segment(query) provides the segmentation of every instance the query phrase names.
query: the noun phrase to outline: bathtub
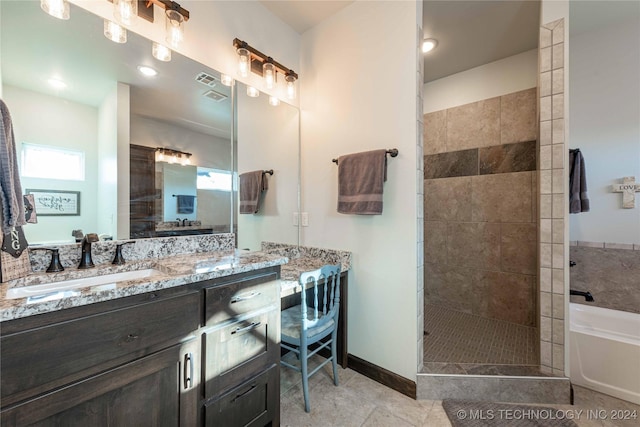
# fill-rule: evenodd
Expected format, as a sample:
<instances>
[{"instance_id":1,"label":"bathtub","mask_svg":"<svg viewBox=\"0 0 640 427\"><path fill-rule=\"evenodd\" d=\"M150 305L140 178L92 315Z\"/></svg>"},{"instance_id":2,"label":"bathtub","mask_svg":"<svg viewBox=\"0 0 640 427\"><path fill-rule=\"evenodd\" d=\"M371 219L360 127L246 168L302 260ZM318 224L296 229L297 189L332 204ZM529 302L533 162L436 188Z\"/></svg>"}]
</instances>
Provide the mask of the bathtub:
<instances>
[{"instance_id":1,"label":"bathtub","mask_svg":"<svg viewBox=\"0 0 640 427\"><path fill-rule=\"evenodd\" d=\"M640 314L636 314L580 304L570 303L570 378L572 383L592 389L640 405Z\"/></svg>"}]
</instances>

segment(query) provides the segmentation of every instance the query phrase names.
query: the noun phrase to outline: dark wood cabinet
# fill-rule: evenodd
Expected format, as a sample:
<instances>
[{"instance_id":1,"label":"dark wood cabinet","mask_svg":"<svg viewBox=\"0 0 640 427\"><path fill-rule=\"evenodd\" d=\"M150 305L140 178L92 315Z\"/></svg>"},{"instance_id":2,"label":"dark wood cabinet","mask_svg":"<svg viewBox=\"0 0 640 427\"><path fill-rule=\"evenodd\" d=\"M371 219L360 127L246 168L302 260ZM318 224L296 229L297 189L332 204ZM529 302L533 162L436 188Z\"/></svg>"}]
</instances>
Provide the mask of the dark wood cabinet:
<instances>
[{"instance_id":1,"label":"dark wood cabinet","mask_svg":"<svg viewBox=\"0 0 640 427\"><path fill-rule=\"evenodd\" d=\"M279 425L279 302L273 298L279 291L279 266L263 270L24 318L3 323L0 338L0 377L2 382L0 422L1 426L192 426L207 425L224 427ZM255 289L270 297L262 300L252 296L250 304L240 304L248 310L218 316L213 308L220 302L219 296L229 297L228 304L237 304L238 296L254 295ZM211 325L206 319L221 318L226 319Z\"/></svg>"},{"instance_id":2,"label":"dark wood cabinet","mask_svg":"<svg viewBox=\"0 0 640 427\"><path fill-rule=\"evenodd\" d=\"M130 147L130 238L137 238L154 237L156 220L154 207L157 196L155 185L155 149L150 147L140 146L131 144Z\"/></svg>"}]
</instances>

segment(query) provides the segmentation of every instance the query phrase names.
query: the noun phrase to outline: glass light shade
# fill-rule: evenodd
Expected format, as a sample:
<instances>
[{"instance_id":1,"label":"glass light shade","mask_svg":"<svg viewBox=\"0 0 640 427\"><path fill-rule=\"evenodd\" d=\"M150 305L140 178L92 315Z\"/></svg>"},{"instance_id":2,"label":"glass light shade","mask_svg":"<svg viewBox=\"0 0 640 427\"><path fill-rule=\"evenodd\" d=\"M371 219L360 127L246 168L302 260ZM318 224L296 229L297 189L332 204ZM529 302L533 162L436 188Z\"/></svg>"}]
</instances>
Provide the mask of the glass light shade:
<instances>
[{"instance_id":1,"label":"glass light shade","mask_svg":"<svg viewBox=\"0 0 640 427\"><path fill-rule=\"evenodd\" d=\"M152 55L157 59L164 62L167 62L171 60L171 50L167 47L158 43L154 42L152 46Z\"/></svg>"},{"instance_id":2,"label":"glass light shade","mask_svg":"<svg viewBox=\"0 0 640 427\"><path fill-rule=\"evenodd\" d=\"M126 29L115 23L111 21L104 19L104 35L109 39L117 43L126 43L127 39L127 34Z\"/></svg>"},{"instance_id":3,"label":"glass light shade","mask_svg":"<svg viewBox=\"0 0 640 427\"><path fill-rule=\"evenodd\" d=\"M432 51L436 47L438 43L436 39L433 39L429 38L431 39L426 39L423 41L422 48L422 52L425 53Z\"/></svg>"},{"instance_id":4,"label":"glass light shade","mask_svg":"<svg viewBox=\"0 0 640 427\"><path fill-rule=\"evenodd\" d=\"M274 96L270 96L269 99L269 104L273 106L278 106L280 103L280 101L278 97Z\"/></svg>"},{"instance_id":5,"label":"glass light shade","mask_svg":"<svg viewBox=\"0 0 640 427\"><path fill-rule=\"evenodd\" d=\"M296 88L295 84L296 80L293 76L286 76L286 86L287 98L292 100L296 98Z\"/></svg>"},{"instance_id":6,"label":"glass light shade","mask_svg":"<svg viewBox=\"0 0 640 427\"><path fill-rule=\"evenodd\" d=\"M169 159L168 163L173 164L174 164L178 161L177 157L178 156L174 154L170 156Z\"/></svg>"},{"instance_id":7,"label":"glass light shade","mask_svg":"<svg viewBox=\"0 0 640 427\"><path fill-rule=\"evenodd\" d=\"M117 22L125 25L129 25L133 24L136 19L138 15L138 0L113 0L114 12L114 16Z\"/></svg>"},{"instance_id":8,"label":"glass light shade","mask_svg":"<svg viewBox=\"0 0 640 427\"><path fill-rule=\"evenodd\" d=\"M273 89L275 85L276 76L276 72L275 65L269 62L265 62L263 65L263 76L266 88L269 89Z\"/></svg>"},{"instance_id":9,"label":"glass light shade","mask_svg":"<svg viewBox=\"0 0 640 427\"><path fill-rule=\"evenodd\" d=\"M191 163L190 159L188 155L184 155L186 156L181 159L181 163L183 166L190 165Z\"/></svg>"},{"instance_id":10,"label":"glass light shade","mask_svg":"<svg viewBox=\"0 0 640 427\"><path fill-rule=\"evenodd\" d=\"M181 43L184 39L184 16L177 11L173 10L166 10L166 40L172 48L177 48Z\"/></svg>"},{"instance_id":11,"label":"glass light shade","mask_svg":"<svg viewBox=\"0 0 640 427\"><path fill-rule=\"evenodd\" d=\"M243 77L247 77L249 73L251 59L250 58L250 53L247 49L243 48L237 48L238 60L239 75Z\"/></svg>"},{"instance_id":12,"label":"glass light shade","mask_svg":"<svg viewBox=\"0 0 640 427\"><path fill-rule=\"evenodd\" d=\"M220 79L222 84L226 86L231 86L232 84L233 79L232 78L230 75L222 74Z\"/></svg>"},{"instance_id":13,"label":"glass light shade","mask_svg":"<svg viewBox=\"0 0 640 427\"><path fill-rule=\"evenodd\" d=\"M68 20L70 16L69 7L69 3L65 0L41 0L41 9L50 15L54 17L59 19Z\"/></svg>"},{"instance_id":14,"label":"glass light shade","mask_svg":"<svg viewBox=\"0 0 640 427\"><path fill-rule=\"evenodd\" d=\"M159 150L156 151L155 160L159 162L165 161L165 157L163 151Z\"/></svg>"},{"instance_id":15,"label":"glass light shade","mask_svg":"<svg viewBox=\"0 0 640 427\"><path fill-rule=\"evenodd\" d=\"M259 90L256 88L252 86L247 86L247 95L250 97L254 97L254 98L259 96Z\"/></svg>"}]
</instances>

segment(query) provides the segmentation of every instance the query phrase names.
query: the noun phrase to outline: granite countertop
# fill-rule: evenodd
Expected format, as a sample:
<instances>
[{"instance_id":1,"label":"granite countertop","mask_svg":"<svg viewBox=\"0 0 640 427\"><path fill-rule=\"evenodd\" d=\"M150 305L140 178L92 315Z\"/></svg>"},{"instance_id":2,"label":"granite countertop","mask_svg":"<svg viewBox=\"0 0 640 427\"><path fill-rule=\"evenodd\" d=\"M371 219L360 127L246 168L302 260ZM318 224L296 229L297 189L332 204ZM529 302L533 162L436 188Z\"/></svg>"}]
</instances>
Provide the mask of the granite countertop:
<instances>
[{"instance_id":1,"label":"granite countertop","mask_svg":"<svg viewBox=\"0 0 640 427\"><path fill-rule=\"evenodd\" d=\"M262 252L250 252L229 250L180 255L171 257L131 261L121 267L108 264L99 265L89 270L78 270L71 267L60 273L37 273L4 283L0 287L0 322L53 311L135 295L255 270L268 267L286 264L289 259L285 256ZM88 286L66 291L54 292L46 298L25 298L7 299L7 291L12 288L55 282L151 268L158 272L149 277L93 286Z\"/></svg>"}]
</instances>

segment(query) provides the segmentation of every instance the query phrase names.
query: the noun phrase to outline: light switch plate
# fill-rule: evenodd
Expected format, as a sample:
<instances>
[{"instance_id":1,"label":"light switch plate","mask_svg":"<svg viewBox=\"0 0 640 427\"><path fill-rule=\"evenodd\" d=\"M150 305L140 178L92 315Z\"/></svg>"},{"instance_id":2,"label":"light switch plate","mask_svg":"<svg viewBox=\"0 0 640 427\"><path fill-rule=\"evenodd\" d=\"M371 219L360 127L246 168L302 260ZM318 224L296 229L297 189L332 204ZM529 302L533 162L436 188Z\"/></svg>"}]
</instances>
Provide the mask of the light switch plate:
<instances>
[{"instance_id":1,"label":"light switch plate","mask_svg":"<svg viewBox=\"0 0 640 427\"><path fill-rule=\"evenodd\" d=\"M307 212L302 212L301 215L301 224L304 228L305 227L309 226L309 216Z\"/></svg>"},{"instance_id":2,"label":"light switch plate","mask_svg":"<svg viewBox=\"0 0 640 427\"><path fill-rule=\"evenodd\" d=\"M293 212L293 226L298 226L299 224L299 213L297 212Z\"/></svg>"}]
</instances>

